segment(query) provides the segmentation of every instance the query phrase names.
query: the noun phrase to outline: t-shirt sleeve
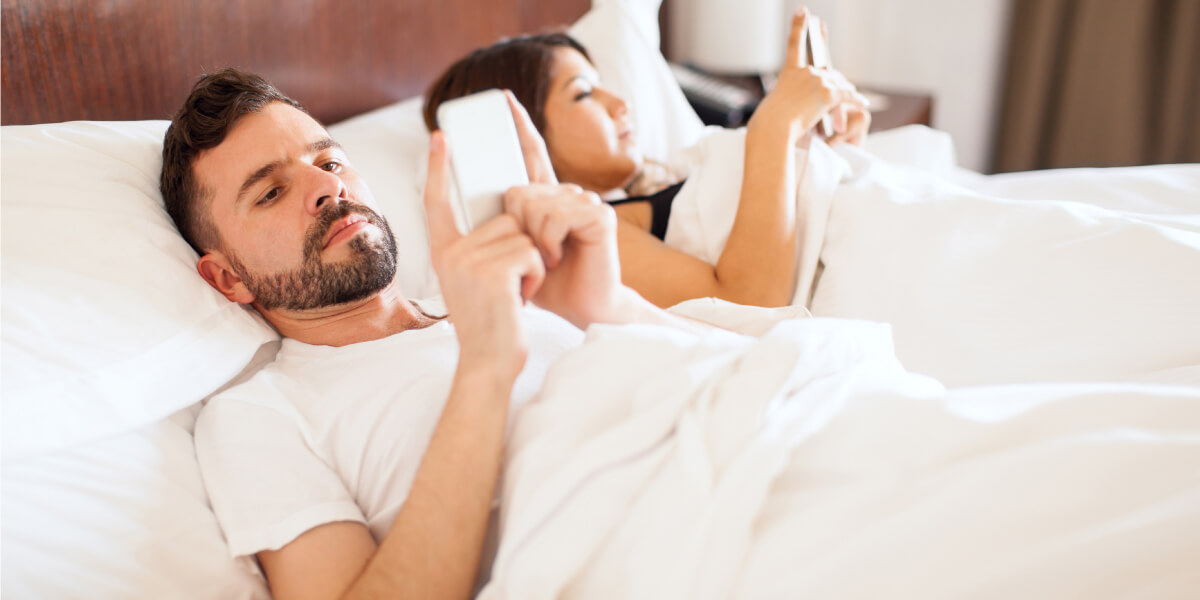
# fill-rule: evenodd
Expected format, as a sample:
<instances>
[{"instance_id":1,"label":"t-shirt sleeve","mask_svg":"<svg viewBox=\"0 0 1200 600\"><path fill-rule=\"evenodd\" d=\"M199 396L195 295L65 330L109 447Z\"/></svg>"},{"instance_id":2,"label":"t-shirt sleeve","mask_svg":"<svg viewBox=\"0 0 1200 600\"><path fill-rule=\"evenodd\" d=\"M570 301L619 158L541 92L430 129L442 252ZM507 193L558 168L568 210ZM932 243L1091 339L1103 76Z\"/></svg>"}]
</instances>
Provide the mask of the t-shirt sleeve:
<instances>
[{"instance_id":1,"label":"t-shirt sleeve","mask_svg":"<svg viewBox=\"0 0 1200 600\"><path fill-rule=\"evenodd\" d=\"M340 521L366 522L363 514L337 473L306 441L302 424L284 403L276 406L227 395L210 400L198 418L195 433L197 456L213 508L234 557L252 556L260 551L280 549L314 526Z\"/></svg>"}]
</instances>

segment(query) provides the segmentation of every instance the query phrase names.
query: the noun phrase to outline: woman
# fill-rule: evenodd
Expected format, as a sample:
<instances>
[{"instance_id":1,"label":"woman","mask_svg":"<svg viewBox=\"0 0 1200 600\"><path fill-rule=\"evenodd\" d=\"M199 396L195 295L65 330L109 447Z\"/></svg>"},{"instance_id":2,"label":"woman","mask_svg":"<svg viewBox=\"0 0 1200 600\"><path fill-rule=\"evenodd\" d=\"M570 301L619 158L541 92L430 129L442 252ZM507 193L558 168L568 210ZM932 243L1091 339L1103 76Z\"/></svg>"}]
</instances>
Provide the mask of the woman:
<instances>
[{"instance_id":1,"label":"woman","mask_svg":"<svg viewBox=\"0 0 1200 600\"><path fill-rule=\"evenodd\" d=\"M585 49L569 36L559 33L520 37L480 49L453 64L427 91L424 115L428 128L436 129L436 109L442 102L489 88L509 88L525 107L543 138L560 182L577 184L613 205L618 217L618 242L623 281L652 302L665 307L688 299L710 296L744 304L778 306L789 304L795 283L797 236L796 201L797 179L795 155L797 146L807 148L809 130L826 114L833 114L836 134L829 140L862 143L869 120L865 99L840 74L828 69L817 70L800 64L800 40L809 14L802 8L793 17L786 61L774 88L760 104L747 125L744 171L737 212L726 246L714 265L663 244L671 202L683 183L664 166L644 159L638 148L632 115L626 102L603 88Z\"/></svg>"}]
</instances>

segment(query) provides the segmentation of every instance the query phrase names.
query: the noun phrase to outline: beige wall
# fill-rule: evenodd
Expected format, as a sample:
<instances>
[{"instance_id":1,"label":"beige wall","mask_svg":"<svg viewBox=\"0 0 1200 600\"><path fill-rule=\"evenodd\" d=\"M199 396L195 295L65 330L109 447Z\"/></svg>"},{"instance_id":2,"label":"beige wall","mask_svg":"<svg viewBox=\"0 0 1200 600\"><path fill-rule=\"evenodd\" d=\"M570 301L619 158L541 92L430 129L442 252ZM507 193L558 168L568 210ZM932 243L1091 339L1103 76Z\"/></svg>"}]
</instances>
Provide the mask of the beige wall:
<instances>
[{"instance_id":1,"label":"beige wall","mask_svg":"<svg viewBox=\"0 0 1200 600\"><path fill-rule=\"evenodd\" d=\"M955 141L960 165L980 171L988 166L994 143L1005 60L1011 0L810 0L809 5L816 10L826 4L833 10L830 26L834 61L853 81L927 91L935 97L933 120L935 126L951 133Z\"/></svg>"},{"instance_id":2,"label":"beige wall","mask_svg":"<svg viewBox=\"0 0 1200 600\"><path fill-rule=\"evenodd\" d=\"M956 142L960 165L980 171L987 167L994 142L1007 40L1007 26L1012 0L808 0L803 3L829 23L833 63L856 83L924 92L934 95L934 125L951 133ZM777 32L758 29L754 36L735 30L741 20L728 16L709 20L706 34L699 42L704 47L744 44L776 47L782 56L788 14L804 0L670 0L671 56L688 60L688 43L694 43L681 28L696 17L688 14L718 6L739 7L741 15L760 14L764 8L779 12ZM715 39L736 35L736 40Z\"/></svg>"}]
</instances>

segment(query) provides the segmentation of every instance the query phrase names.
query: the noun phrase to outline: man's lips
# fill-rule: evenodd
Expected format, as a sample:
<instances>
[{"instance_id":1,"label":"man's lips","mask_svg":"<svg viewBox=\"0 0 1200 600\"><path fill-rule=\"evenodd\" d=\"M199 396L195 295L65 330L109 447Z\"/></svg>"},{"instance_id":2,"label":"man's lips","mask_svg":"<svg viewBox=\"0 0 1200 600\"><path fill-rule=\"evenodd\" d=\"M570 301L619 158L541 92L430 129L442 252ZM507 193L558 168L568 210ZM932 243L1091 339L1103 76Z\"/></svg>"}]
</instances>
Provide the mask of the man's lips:
<instances>
[{"instance_id":1,"label":"man's lips","mask_svg":"<svg viewBox=\"0 0 1200 600\"><path fill-rule=\"evenodd\" d=\"M326 236L325 242L322 248L327 248L334 244L350 238L355 234L370 225L366 216L359 214L351 214L334 222Z\"/></svg>"}]
</instances>

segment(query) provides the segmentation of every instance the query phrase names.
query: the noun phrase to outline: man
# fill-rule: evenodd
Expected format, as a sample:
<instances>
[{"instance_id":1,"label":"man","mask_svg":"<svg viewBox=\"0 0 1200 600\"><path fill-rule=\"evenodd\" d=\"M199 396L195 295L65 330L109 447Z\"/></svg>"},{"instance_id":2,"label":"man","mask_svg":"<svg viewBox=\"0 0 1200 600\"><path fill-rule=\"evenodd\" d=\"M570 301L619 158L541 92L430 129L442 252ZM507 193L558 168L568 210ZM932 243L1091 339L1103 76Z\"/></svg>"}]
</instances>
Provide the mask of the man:
<instances>
[{"instance_id":1,"label":"man","mask_svg":"<svg viewBox=\"0 0 1200 600\"><path fill-rule=\"evenodd\" d=\"M557 185L542 142L521 107L509 96L533 184L506 193L504 214L466 235L457 230L448 201L447 153L441 133L432 134L425 204L434 263L452 326L409 301L395 283L397 246L369 191L342 150L323 127L261 78L232 69L201 78L166 133L161 186L168 210L184 236L200 254L198 273L231 301L251 305L286 338L275 362L246 383L209 402L196 427L197 452L214 507L234 554L257 556L276 598L389 597L464 597L470 594L480 560L501 462L510 401L530 396L546 363L579 340L579 332L556 317L524 306L528 300L582 328L594 323L654 322L693 327L657 309L620 283L613 210L577 187Z\"/></svg>"}]
</instances>

